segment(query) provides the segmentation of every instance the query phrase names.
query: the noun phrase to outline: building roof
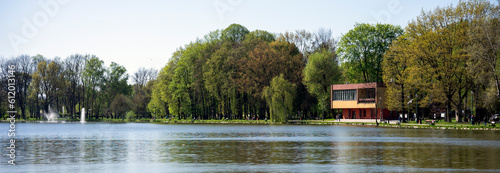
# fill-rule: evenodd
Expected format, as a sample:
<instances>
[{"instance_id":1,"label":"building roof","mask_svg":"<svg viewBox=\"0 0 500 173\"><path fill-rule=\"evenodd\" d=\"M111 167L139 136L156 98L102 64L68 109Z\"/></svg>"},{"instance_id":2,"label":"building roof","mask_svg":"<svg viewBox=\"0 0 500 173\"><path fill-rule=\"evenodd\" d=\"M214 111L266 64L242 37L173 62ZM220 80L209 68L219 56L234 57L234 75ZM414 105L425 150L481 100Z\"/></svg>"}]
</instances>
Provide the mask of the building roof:
<instances>
[{"instance_id":1,"label":"building roof","mask_svg":"<svg viewBox=\"0 0 500 173\"><path fill-rule=\"evenodd\" d=\"M372 82L374 83L366 83L348 84L341 84L331 85L331 89L334 90L342 90L353 89L368 88L385 87L382 83Z\"/></svg>"}]
</instances>

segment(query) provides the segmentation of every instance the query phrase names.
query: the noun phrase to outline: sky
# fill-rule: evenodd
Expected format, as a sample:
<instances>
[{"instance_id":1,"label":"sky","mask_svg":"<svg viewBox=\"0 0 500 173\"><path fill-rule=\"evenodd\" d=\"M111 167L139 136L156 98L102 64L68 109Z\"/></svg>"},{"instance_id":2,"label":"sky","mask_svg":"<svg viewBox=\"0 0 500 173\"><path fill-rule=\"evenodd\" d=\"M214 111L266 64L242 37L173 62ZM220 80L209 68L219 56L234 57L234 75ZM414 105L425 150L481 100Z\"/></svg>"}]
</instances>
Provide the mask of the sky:
<instances>
[{"instance_id":1,"label":"sky","mask_svg":"<svg viewBox=\"0 0 500 173\"><path fill-rule=\"evenodd\" d=\"M60 57L64 59L73 54L95 54L109 66L111 62L115 62L125 67L130 75L142 67L160 69L164 67L175 50L217 29L223 29L233 23L237 23L246 27L251 31L258 29L277 34L302 29L313 32L320 28L331 29L336 40L352 29L355 23L387 23L404 27L420 14L422 10L428 11L436 8L458 3L458 0L330 0L302 0L184 0L180 1L160 0L14 0L0 0L0 57L9 58L22 54L33 55L40 54L48 58Z\"/></svg>"}]
</instances>

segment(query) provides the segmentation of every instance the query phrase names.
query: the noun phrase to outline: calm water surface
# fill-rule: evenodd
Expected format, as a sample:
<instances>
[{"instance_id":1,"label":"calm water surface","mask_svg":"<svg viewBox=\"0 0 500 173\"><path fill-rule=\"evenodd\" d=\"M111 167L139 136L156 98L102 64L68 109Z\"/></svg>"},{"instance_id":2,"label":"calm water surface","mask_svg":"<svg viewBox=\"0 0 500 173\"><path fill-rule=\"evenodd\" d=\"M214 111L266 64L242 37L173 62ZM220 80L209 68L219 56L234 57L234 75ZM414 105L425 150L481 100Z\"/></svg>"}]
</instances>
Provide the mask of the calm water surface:
<instances>
[{"instance_id":1,"label":"calm water surface","mask_svg":"<svg viewBox=\"0 0 500 173\"><path fill-rule=\"evenodd\" d=\"M85 124L71 123L50 124L46 123L17 123L16 154L16 166L7 165L8 124L0 123L0 129L6 132L0 135L1 147L0 172L181 172L500 172L500 131L477 131L409 129L342 126L270 125L170 125L129 123L119 124L89 123Z\"/></svg>"}]
</instances>

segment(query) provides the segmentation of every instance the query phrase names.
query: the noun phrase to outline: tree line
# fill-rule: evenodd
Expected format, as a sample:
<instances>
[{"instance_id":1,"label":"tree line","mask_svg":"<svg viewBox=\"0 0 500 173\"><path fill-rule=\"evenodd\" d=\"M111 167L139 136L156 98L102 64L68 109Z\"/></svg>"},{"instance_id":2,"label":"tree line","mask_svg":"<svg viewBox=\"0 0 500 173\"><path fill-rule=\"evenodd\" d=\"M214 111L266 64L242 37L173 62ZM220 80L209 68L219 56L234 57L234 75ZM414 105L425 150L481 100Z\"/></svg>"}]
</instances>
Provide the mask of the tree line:
<instances>
[{"instance_id":1,"label":"tree line","mask_svg":"<svg viewBox=\"0 0 500 173\"><path fill-rule=\"evenodd\" d=\"M483 0L471 0L469 1L460 1L457 5L438 8L430 11L425 11L407 26L404 33L394 41L387 51L382 62L383 72L383 81L388 86L387 95L390 109L402 111L416 107L423 110L418 113L424 115L442 109L446 111L445 118L449 122L454 114L457 122L468 120L471 114L481 118L495 113L500 110L500 89L498 77L499 76L500 40L499 6ZM409 104L412 100L417 102Z\"/></svg>"},{"instance_id":2,"label":"tree line","mask_svg":"<svg viewBox=\"0 0 500 173\"><path fill-rule=\"evenodd\" d=\"M22 55L9 59L1 58L0 63L2 67L0 71L0 86L2 90L0 93L3 99L7 97L7 76L12 73L15 77L16 95L16 101L15 106L21 118L25 118L43 119L43 115L51 112L51 111L59 113L62 117L78 119L82 108L86 109L88 118L92 119L105 118L125 118L125 112L133 109L137 116L146 118L152 116L147 112L146 105L150 100L149 92L147 88L147 82L157 77L157 70L141 68L132 75L133 85L128 84L129 77L125 68L117 63L112 62L109 67L105 66L103 61L98 57L94 55L86 55L76 54L63 59L58 57L51 59L45 57L41 55L32 56ZM9 109L6 102L0 102L0 110L4 113ZM6 65L15 65L15 71L9 71Z\"/></svg>"},{"instance_id":3,"label":"tree line","mask_svg":"<svg viewBox=\"0 0 500 173\"><path fill-rule=\"evenodd\" d=\"M325 93L329 92L327 86L321 86L321 91L307 90L317 85L329 85L337 82L329 79L337 79L335 75L316 80L311 79L308 83L304 81L308 62L311 58L316 59L326 58L333 61L327 63L334 66L324 66L327 70L334 69L339 74L338 62L334 54L336 42L332 35L331 30L321 29L313 33L305 31L288 32L277 36L269 32L260 30L250 31L245 27L238 24L233 24L224 29L213 31L199 39L178 49L170 59L168 63L160 72L158 77L153 83L151 101L148 105L148 110L155 115L166 115L178 117L182 119L190 118L203 119L264 119L269 118L273 121L285 121L290 118L316 118L324 113L330 112L329 108L323 100L318 103L318 95L323 98Z\"/></svg>"}]
</instances>

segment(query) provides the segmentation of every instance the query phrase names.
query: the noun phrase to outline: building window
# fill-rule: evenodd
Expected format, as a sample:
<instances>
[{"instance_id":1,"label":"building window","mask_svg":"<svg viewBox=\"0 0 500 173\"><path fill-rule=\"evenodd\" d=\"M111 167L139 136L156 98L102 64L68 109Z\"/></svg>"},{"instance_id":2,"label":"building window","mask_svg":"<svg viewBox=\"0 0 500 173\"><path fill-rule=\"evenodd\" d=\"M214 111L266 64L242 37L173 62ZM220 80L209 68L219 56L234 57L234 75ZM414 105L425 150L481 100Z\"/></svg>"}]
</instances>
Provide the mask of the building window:
<instances>
[{"instance_id":1,"label":"building window","mask_svg":"<svg viewBox=\"0 0 500 173\"><path fill-rule=\"evenodd\" d=\"M369 88L365 91L367 91L366 94L366 98L375 98L375 88Z\"/></svg>"},{"instance_id":2,"label":"building window","mask_svg":"<svg viewBox=\"0 0 500 173\"><path fill-rule=\"evenodd\" d=\"M333 93L333 101L344 100L355 100L356 98L356 93L357 93L355 89L351 89L353 90L334 90Z\"/></svg>"}]
</instances>

